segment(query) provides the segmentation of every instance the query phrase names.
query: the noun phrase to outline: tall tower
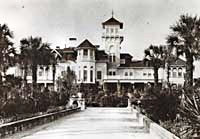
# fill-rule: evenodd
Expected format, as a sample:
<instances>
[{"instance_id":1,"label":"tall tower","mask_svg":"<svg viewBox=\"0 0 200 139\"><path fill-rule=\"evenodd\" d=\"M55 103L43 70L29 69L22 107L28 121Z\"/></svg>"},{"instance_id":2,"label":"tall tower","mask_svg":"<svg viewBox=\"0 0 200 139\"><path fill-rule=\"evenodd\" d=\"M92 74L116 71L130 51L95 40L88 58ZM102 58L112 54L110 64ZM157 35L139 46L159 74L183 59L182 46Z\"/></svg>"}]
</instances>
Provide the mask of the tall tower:
<instances>
[{"instance_id":1,"label":"tall tower","mask_svg":"<svg viewBox=\"0 0 200 139\"><path fill-rule=\"evenodd\" d=\"M112 17L106 21L102 23L103 29L103 33L102 38L103 44L105 51L109 56L109 61L111 65L115 66L119 66L120 64L120 54L121 44L123 41L123 36L121 35L121 31L123 28L123 24L124 23L120 22L113 17L113 11L112 13Z\"/></svg>"}]
</instances>

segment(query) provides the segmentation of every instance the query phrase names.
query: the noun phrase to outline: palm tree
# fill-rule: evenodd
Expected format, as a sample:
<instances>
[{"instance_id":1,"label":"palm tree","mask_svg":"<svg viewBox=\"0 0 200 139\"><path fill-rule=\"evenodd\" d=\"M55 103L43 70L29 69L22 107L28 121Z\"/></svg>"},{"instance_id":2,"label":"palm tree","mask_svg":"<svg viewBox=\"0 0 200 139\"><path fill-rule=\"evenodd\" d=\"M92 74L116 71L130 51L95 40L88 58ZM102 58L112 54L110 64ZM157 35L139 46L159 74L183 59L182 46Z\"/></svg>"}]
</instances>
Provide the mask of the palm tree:
<instances>
[{"instance_id":1,"label":"palm tree","mask_svg":"<svg viewBox=\"0 0 200 139\"><path fill-rule=\"evenodd\" d=\"M23 39L19 42L21 42L21 54L23 58L22 57L22 62L24 65L24 79L26 79L27 72L29 65L30 65L32 72L32 80L33 88L37 87L36 86L37 80L37 74L38 66L40 65L45 66L49 66L50 64L51 51L50 52L49 44L47 43L42 43L42 38L38 37L33 38L32 35L31 37Z\"/></svg>"},{"instance_id":2,"label":"palm tree","mask_svg":"<svg viewBox=\"0 0 200 139\"><path fill-rule=\"evenodd\" d=\"M191 86L193 85L193 73L194 67L193 65L194 59L199 59L200 51L199 52L200 48L200 19L196 16L192 17L187 14L185 15L181 15L179 21L174 25L170 27L173 33L168 36L167 39L167 43L172 47L176 49L177 56L183 55L186 59L186 78L185 85L190 87Z\"/></svg>"},{"instance_id":3,"label":"palm tree","mask_svg":"<svg viewBox=\"0 0 200 139\"><path fill-rule=\"evenodd\" d=\"M163 47L156 46L150 45L151 46L144 51L145 55L144 62L148 62L150 67L151 66L152 66L154 70L154 83L156 87L158 84L158 79L159 79L158 75L158 71L160 67L164 64L164 56Z\"/></svg>"},{"instance_id":4,"label":"palm tree","mask_svg":"<svg viewBox=\"0 0 200 139\"><path fill-rule=\"evenodd\" d=\"M2 76L5 76L5 73L9 66L13 63L14 57L13 58L12 54L15 54L15 50L13 46L13 42L12 44L11 40L13 37L13 33L6 24L2 24L2 26L0 23L0 77L1 77L0 81L2 82Z\"/></svg>"}]
</instances>

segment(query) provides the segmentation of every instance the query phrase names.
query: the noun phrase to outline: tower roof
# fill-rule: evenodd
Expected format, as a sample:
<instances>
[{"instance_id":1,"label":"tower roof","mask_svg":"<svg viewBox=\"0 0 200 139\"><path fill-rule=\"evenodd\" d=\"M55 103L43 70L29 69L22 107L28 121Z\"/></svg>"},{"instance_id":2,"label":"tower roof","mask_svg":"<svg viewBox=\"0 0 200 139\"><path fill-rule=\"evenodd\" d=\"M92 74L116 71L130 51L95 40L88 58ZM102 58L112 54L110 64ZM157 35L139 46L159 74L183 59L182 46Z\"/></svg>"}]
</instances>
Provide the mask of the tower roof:
<instances>
[{"instance_id":1,"label":"tower roof","mask_svg":"<svg viewBox=\"0 0 200 139\"><path fill-rule=\"evenodd\" d=\"M84 40L78 47L77 45L77 49L85 48L89 48L96 49L96 48L90 41L86 39L87 40Z\"/></svg>"},{"instance_id":2,"label":"tower roof","mask_svg":"<svg viewBox=\"0 0 200 139\"><path fill-rule=\"evenodd\" d=\"M112 17L106 21L102 23L104 29L105 25L119 25L121 30L123 28L123 24L124 23L120 22L113 17Z\"/></svg>"}]
</instances>

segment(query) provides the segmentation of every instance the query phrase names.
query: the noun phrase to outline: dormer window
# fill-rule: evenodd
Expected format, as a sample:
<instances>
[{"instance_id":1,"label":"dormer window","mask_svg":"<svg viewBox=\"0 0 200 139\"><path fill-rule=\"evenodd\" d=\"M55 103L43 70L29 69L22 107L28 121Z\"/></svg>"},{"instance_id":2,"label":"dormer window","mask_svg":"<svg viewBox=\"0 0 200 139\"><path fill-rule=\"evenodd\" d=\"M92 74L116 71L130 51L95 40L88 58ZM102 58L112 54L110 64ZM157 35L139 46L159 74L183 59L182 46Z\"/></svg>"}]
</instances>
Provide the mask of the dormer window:
<instances>
[{"instance_id":1,"label":"dormer window","mask_svg":"<svg viewBox=\"0 0 200 139\"><path fill-rule=\"evenodd\" d=\"M90 50L90 56L93 57L93 50Z\"/></svg>"},{"instance_id":2,"label":"dormer window","mask_svg":"<svg viewBox=\"0 0 200 139\"><path fill-rule=\"evenodd\" d=\"M109 32L109 28L106 28L106 33L108 33Z\"/></svg>"},{"instance_id":3,"label":"dormer window","mask_svg":"<svg viewBox=\"0 0 200 139\"><path fill-rule=\"evenodd\" d=\"M88 49L83 49L83 54L84 56L88 56Z\"/></svg>"},{"instance_id":4,"label":"dormer window","mask_svg":"<svg viewBox=\"0 0 200 139\"><path fill-rule=\"evenodd\" d=\"M115 28L115 33L118 33L118 28Z\"/></svg>"},{"instance_id":5,"label":"dormer window","mask_svg":"<svg viewBox=\"0 0 200 139\"><path fill-rule=\"evenodd\" d=\"M112 29L111 27L111 33L115 32L114 31L113 27Z\"/></svg>"}]
</instances>

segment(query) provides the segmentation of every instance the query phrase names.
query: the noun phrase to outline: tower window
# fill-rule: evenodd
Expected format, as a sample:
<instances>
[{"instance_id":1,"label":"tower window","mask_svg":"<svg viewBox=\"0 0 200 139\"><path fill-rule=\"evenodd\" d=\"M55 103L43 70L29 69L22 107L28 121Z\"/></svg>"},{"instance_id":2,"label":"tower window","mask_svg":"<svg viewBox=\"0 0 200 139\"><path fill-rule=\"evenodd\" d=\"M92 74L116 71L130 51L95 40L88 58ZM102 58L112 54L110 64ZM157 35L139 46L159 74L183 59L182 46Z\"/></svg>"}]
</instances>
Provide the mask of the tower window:
<instances>
[{"instance_id":1,"label":"tower window","mask_svg":"<svg viewBox=\"0 0 200 139\"><path fill-rule=\"evenodd\" d=\"M93 57L93 50L90 50L90 56Z\"/></svg>"},{"instance_id":2,"label":"tower window","mask_svg":"<svg viewBox=\"0 0 200 139\"><path fill-rule=\"evenodd\" d=\"M93 82L93 70L90 70L90 82Z\"/></svg>"},{"instance_id":3,"label":"tower window","mask_svg":"<svg viewBox=\"0 0 200 139\"><path fill-rule=\"evenodd\" d=\"M108 27L107 29L106 27L106 33L110 32L109 31Z\"/></svg>"},{"instance_id":4,"label":"tower window","mask_svg":"<svg viewBox=\"0 0 200 139\"><path fill-rule=\"evenodd\" d=\"M111 27L111 33L115 32L114 31L113 27L112 29Z\"/></svg>"},{"instance_id":5,"label":"tower window","mask_svg":"<svg viewBox=\"0 0 200 139\"><path fill-rule=\"evenodd\" d=\"M84 51L84 56L88 56L88 49L84 49L84 50L83 53Z\"/></svg>"},{"instance_id":6,"label":"tower window","mask_svg":"<svg viewBox=\"0 0 200 139\"><path fill-rule=\"evenodd\" d=\"M116 58L114 54L113 57L113 62L116 62Z\"/></svg>"},{"instance_id":7,"label":"tower window","mask_svg":"<svg viewBox=\"0 0 200 139\"><path fill-rule=\"evenodd\" d=\"M109 61L112 62L112 56L109 56Z\"/></svg>"},{"instance_id":8,"label":"tower window","mask_svg":"<svg viewBox=\"0 0 200 139\"><path fill-rule=\"evenodd\" d=\"M116 27L115 32L118 33L118 29Z\"/></svg>"},{"instance_id":9,"label":"tower window","mask_svg":"<svg viewBox=\"0 0 200 139\"><path fill-rule=\"evenodd\" d=\"M84 81L87 81L87 70L84 70Z\"/></svg>"}]
</instances>

